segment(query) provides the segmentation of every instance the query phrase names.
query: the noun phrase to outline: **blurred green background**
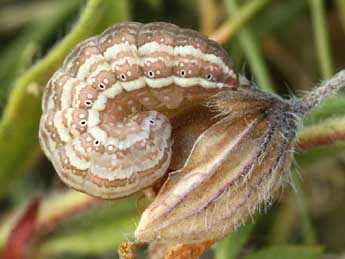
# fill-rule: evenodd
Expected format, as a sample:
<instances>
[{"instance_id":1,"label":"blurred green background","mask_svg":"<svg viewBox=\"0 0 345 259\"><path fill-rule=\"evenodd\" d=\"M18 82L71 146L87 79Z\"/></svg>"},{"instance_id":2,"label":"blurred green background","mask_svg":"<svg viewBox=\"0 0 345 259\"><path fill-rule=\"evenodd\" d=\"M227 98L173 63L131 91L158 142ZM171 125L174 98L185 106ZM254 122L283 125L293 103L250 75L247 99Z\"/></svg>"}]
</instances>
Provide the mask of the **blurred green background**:
<instances>
[{"instance_id":1,"label":"blurred green background","mask_svg":"<svg viewBox=\"0 0 345 259\"><path fill-rule=\"evenodd\" d=\"M37 136L40 113L40 99L43 87L51 75L59 66L70 49L83 39L99 33L112 24L128 20L144 22L163 21L198 30L221 42L234 60L237 70L257 82L260 87L283 95L295 94L299 95L345 67L345 0L324 1L319 0L109 0L0 0L0 256L16 221L33 197L40 196L42 203L38 219L37 232L30 243L28 258L114 258L120 241L133 239L133 233L141 211L136 208L136 199L141 195L119 201L102 202L69 190L61 183L49 162L40 151ZM335 143L312 149L296 155L296 165L292 176L294 184L286 188L271 207L255 216L256 220L249 222L205 254L203 258L345 258L345 142L341 140ZM345 118L345 96L339 95L321 106L305 120L306 127L301 133L301 138L310 132L321 131L328 125L336 123L341 134L345 129L339 122ZM144 247L140 252L140 258L148 258Z\"/></svg>"}]
</instances>

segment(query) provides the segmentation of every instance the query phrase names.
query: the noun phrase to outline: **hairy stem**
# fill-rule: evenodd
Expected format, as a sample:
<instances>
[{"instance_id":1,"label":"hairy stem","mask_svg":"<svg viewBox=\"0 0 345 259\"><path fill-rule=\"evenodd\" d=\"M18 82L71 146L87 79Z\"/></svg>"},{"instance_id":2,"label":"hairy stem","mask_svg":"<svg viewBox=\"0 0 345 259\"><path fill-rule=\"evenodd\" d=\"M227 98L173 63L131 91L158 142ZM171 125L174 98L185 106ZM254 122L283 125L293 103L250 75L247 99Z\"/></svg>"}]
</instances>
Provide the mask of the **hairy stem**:
<instances>
[{"instance_id":1,"label":"hairy stem","mask_svg":"<svg viewBox=\"0 0 345 259\"><path fill-rule=\"evenodd\" d=\"M338 91L345 87L345 70L342 70L339 72L331 78L325 81L318 87L311 91L307 94L301 99L303 106L303 110L299 111L303 114L304 114L309 112L327 98L333 96L338 93Z\"/></svg>"}]
</instances>

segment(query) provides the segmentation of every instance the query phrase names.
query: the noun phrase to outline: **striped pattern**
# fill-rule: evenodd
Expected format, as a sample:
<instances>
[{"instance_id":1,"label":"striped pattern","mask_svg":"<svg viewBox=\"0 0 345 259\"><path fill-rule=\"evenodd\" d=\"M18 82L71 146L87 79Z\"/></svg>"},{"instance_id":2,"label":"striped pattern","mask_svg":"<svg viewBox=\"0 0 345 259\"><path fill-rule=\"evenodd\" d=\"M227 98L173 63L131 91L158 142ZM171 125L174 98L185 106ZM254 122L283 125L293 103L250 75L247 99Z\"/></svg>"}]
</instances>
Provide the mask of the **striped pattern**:
<instances>
[{"instance_id":1,"label":"striped pattern","mask_svg":"<svg viewBox=\"0 0 345 259\"><path fill-rule=\"evenodd\" d=\"M184 105L219 92L236 88L238 80L231 61L226 52L217 44L196 31L180 28L172 24L158 23L143 24L134 22L128 22L112 26L100 35L86 40L77 45L66 58L62 66L52 77L46 87L42 102L43 115L41 119L39 135L41 145L46 155L52 162L58 174L67 185L94 196L109 199L124 197L151 185L167 171L170 162L172 142L170 138L171 128L168 118L155 110L165 111L178 108Z\"/></svg>"}]
</instances>

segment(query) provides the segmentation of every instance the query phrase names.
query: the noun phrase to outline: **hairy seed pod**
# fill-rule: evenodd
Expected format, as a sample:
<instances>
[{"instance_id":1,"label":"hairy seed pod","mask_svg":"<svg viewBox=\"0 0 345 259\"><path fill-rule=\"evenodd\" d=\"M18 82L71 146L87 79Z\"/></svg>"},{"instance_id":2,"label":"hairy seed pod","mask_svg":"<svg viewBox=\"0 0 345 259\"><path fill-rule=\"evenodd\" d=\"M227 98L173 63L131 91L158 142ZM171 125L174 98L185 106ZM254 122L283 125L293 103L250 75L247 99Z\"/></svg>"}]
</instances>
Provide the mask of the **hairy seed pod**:
<instances>
[{"instance_id":1,"label":"hairy seed pod","mask_svg":"<svg viewBox=\"0 0 345 259\"><path fill-rule=\"evenodd\" d=\"M271 203L279 189L283 188L287 181L295 147L295 139L300 121L303 116L319 105L325 99L336 94L340 90L345 87L345 70L342 70L300 99L295 98L283 99L273 94L265 92L251 85L249 81L244 79L236 91L224 91L213 96L209 102L209 107L216 112L220 120L201 133L197 129L205 125L204 114L193 120L194 125L188 125L187 131L188 139L184 130L178 129L173 134L180 136L174 149L187 148L187 156L181 153L173 164L182 169L171 172L155 199L147 208L142 215L136 230L135 235L137 242L150 242L154 244L153 251L161 252L157 248L160 243L165 252L171 246L175 252L182 245L190 244L190 249L196 249L209 240L217 241L223 238L242 224L258 209ZM191 136L194 131L199 137ZM180 167L181 160L185 163Z\"/></svg>"},{"instance_id":2,"label":"hairy seed pod","mask_svg":"<svg viewBox=\"0 0 345 259\"><path fill-rule=\"evenodd\" d=\"M210 127L200 135L194 144L182 169L171 173L156 198L143 213L135 233L138 242L156 242L172 244L184 244L205 242L209 240L219 240L242 224L257 209L274 198L277 191L282 187L292 160L294 140L298 124L296 109L301 104L297 101L283 100L278 97L254 88L246 87L239 87L237 91L222 92L211 98L210 106L216 109L221 119Z\"/></svg>"},{"instance_id":3,"label":"hairy seed pod","mask_svg":"<svg viewBox=\"0 0 345 259\"><path fill-rule=\"evenodd\" d=\"M111 26L100 35L83 41L72 50L62 65L49 81L45 90L42 102L42 114L39 133L40 142L44 152L51 161L61 179L70 187L97 197L108 199L124 197L151 185L167 171L171 156L171 126L167 116L191 106L218 92L235 89L238 83L238 78L233 68L231 60L225 51L217 44L196 31L180 28L172 24L159 22L146 24L127 22Z\"/></svg>"}]
</instances>

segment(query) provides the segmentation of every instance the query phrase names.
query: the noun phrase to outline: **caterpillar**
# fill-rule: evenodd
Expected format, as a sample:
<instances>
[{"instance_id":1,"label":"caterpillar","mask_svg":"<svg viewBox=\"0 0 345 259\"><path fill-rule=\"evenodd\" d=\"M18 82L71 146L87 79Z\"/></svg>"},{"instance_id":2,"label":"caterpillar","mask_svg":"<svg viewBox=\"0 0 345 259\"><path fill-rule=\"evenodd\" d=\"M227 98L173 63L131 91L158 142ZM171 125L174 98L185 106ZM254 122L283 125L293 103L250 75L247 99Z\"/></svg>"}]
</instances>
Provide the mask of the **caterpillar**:
<instances>
[{"instance_id":1,"label":"caterpillar","mask_svg":"<svg viewBox=\"0 0 345 259\"><path fill-rule=\"evenodd\" d=\"M114 25L103 32L80 43L69 53L61 66L53 75L46 85L42 99L42 113L39 129L39 140L44 153L52 163L61 180L70 187L96 197L111 199L124 197L150 186L165 174L168 169L172 153L171 125L168 117L172 111L177 111L194 104L220 91L237 89L238 78L231 59L222 47L199 32L189 29L185 29L169 23L157 22L145 24L134 22L126 22Z\"/></svg>"}]
</instances>

